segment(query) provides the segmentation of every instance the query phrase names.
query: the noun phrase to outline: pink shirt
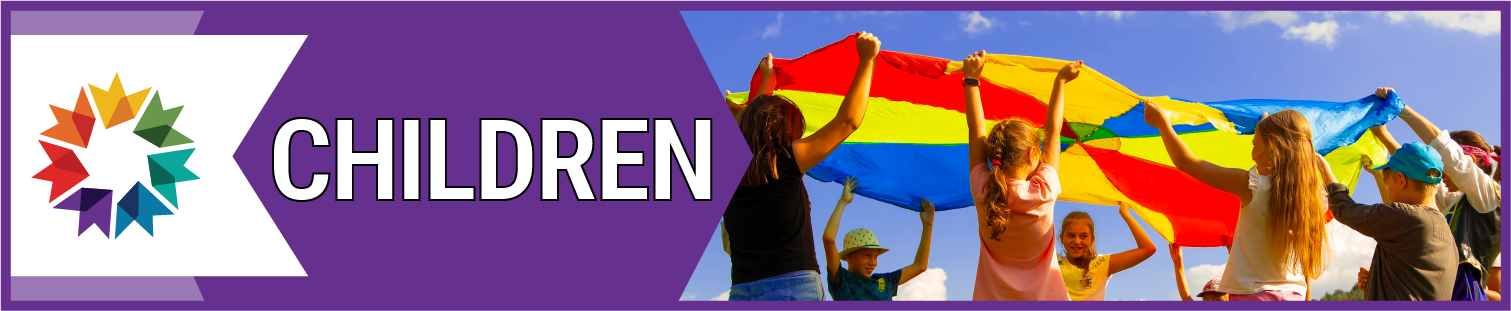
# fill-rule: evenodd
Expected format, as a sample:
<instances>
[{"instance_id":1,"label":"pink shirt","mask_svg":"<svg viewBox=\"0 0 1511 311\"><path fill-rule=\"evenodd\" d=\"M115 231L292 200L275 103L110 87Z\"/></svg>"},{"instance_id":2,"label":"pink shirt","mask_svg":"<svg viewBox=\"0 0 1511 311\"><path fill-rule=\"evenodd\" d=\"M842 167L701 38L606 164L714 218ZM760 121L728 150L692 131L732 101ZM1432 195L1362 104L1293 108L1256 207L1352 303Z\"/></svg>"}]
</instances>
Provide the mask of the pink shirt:
<instances>
[{"instance_id":1,"label":"pink shirt","mask_svg":"<svg viewBox=\"0 0 1511 311\"><path fill-rule=\"evenodd\" d=\"M1009 228L998 236L998 240L991 239L991 228L985 225L987 214L985 204L978 204L977 211L981 247L973 300L1013 300L1068 301L1069 297L1059 266L1055 263L1053 209L1055 200L1062 190L1056 171L1052 166L1042 165L1026 180L1016 180L1009 182L1005 195L1006 204L1011 210ZM986 164L980 164L971 170L971 192L978 202L984 200L986 185L991 180Z\"/></svg>"}]
</instances>

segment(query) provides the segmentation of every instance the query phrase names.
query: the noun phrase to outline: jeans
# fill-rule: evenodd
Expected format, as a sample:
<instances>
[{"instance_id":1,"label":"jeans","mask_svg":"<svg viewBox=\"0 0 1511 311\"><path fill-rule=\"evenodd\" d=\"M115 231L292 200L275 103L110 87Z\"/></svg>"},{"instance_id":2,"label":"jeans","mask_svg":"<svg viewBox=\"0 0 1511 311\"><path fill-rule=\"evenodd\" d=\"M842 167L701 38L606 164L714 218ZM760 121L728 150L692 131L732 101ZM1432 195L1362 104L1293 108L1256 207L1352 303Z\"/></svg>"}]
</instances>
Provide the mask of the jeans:
<instances>
[{"instance_id":1,"label":"jeans","mask_svg":"<svg viewBox=\"0 0 1511 311\"><path fill-rule=\"evenodd\" d=\"M808 270L801 270L756 281L734 285L730 289L729 301L818 301L823 300L825 296L822 286L822 279L818 271Z\"/></svg>"}]
</instances>

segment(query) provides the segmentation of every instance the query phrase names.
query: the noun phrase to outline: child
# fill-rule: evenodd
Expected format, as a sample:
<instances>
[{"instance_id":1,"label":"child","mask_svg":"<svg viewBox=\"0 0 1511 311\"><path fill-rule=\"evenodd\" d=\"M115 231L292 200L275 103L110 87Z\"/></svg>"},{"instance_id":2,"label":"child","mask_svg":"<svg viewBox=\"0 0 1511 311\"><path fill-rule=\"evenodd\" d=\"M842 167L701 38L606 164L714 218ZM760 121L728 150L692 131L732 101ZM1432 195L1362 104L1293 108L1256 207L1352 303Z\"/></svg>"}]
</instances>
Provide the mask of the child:
<instances>
[{"instance_id":1,"label":"child","mask_svg":"<svg viewBox=\"0 0 1511 311\"><path fill-rule=\"evenodd\" d=\"M1464 144L1473 143L1487 147L1477 133L1465 132L1456 135L1440 129L1409 107L1404 107L1399 118L1412 128L1413 132L1439 154L1443 164L1443 187L1439 187L1435 195L1437 207L1444 210L1459 253L1459 265L1453 292L1453 300L1468 301L1478 301L1489 300L1491 294L1485 284L1487 268L1500 252L1500 188L1496 173L1496 165L1489 160L1488 150ZM1398 147L1383 126L1372 129L1391 150ZM1394 90L1390 88L1377 88L1376 95L1384 98ZM1483 156L1470 155L1476 153Z\"/></svg>"},{"instance_id":2,"label":"child","mask_svg":"<svg viewBox=\"0 0 1511 311\"><path fill-rule=\"evenodd\" d=\"M1384 185L1382 195L1389 203L1369 205L1355 203L1350 196L1348 187L1337 182L1327 163L1320 154L1316 156L1319 166L1324 168L1323 179L1328 183L1329 205L1335 220L1377 241L1369 271L1377 280L1362 284L1366 300L1382 300L1445 301L1451 299L1457 260L1456 247L1447 224L1442 220L1444 216L1434 203L1434 195L1442 177L1443 165L1439 155L1420 143L1412 142L1392 153L1387 164L1371 169L1384 178L1375 181ZM1363 157L1365 167L1373 166L1368 157Z\"/></svg>"},{"instance_id":3,"label":"child","mask_svg":"<svg viewBox=\"0 0 1511 311\"><path fill-rule=\"evenodd\" d=\"M1234 301L1306 300L1310 280L1319 277L1327 265L1328 251L1325 228L1325 201L1320 191L1323 187L1312 141L1310 124L1298 111L1286 110L1265 116L1255 127L1252 157L1257 165L1248 171L1217 166L1195 156L1174 131L1163 108L1147 99L1144 103L1146 123L1160 130L1167 152L1178 170L1211 187L1238 196L1241 208L1232 248L1220 287Z\"/></svg>"},{"instance_id":4,"label":"child","mask_svg":"<svg viewBox=\"0 0 1511 311\"><path fill-rule=\"evenodd\" d=\"M723 215L731 263L730 300L822 300L824 295L816 257L810 218L811 207L802 179L803 173L822 161L861 125L867 106L872 75L880 43L871 33L859 32L855 40L859 61L852 84L833 119L811 135L804 137L804 117L795 105L779 96L772 95L774 75L770 58L763 59L758 69L762 76L762 81L750 103L740 110L731 109L753 156Z\"/></svg>"},{"instance_id":5,"label":"child","mask_svg":"<svg viewBox=\"0 0 1511 311\"><path fill-rule=\"evenodd\" d=\"M1112 275L1137 265L1157 252L1155 246L1137 222L1133 219L1128 206L1120 204L1119 211L1123 219L1130 229L1138 248L1111 255L1098 255L1095 246L1096 237L1094 223L1087 213L1078 211L1068 214L1062 222L1060 238L1065 254L1058 257L1058 264L1071 299L1075 301L1103 301L1108 280Z\"/></svg>"},{"instance_id":6,"label":"child","mask_svg":"<svg viewBox=\"0 0 1511 311\"><path fill-rule=\"evenodd\" d=\"M1013 119L998 123L988 131L981 103L979 85L986 55L982 50L965 59L963 68L969 145L970 182L977 212L979 234L982 247L975 280L973 300L1053 300L1066 301L1070 298L1058 266L1054 262L1054 230L1052 222L1054 202L1062 190L1058 178L1059 142L1064 110L1063 87L1078 76L1081 62L1073 62L1063 67L1055 79L1045 123L1045 136L1039 136L1036 128L1026 121Z\"/></svg>"},{"instance_id":7,"label":"child","mask_svg":"<svg viewBox=\"0 0 1511 311\"><path fill-rule=\"evenodd\" d=\"M1205 284L1202 291L1198 295L1204 301L1228 301L1228 294L1222 292L1218 290L1221 279L1219 278L1214 278ZM1192 300L1189 295L1185 295L1183 289L1182 291L1184 300L1188 302Z\"/></svg>"},{"instance_id":8,"label":"child","mask_svg":"<svg viewBox=\"0 0 1511 311\"><path fill-rule=\"evenodd\" d=\"M922 201L923 212L919 213L923 228L921 240L913 264L893 272L881 274L874 274L879 256L889 250L880 246L874 234L870 230L862 228L855 229L847 233L844 239L845 250L836 253L835 238L844 208L854 199L853 189L857 188L856 181L853 177L847 179L843 188L843 192L824 232L823 241L828 272L828 289L834 300L839 301L866 300L871 301L890 301L897 293L898 287L927 270L932 228L932 224L935 208L927 199ZM847 263L848 269L838 265L841 258Z\"/></svg>"}]
</instances>

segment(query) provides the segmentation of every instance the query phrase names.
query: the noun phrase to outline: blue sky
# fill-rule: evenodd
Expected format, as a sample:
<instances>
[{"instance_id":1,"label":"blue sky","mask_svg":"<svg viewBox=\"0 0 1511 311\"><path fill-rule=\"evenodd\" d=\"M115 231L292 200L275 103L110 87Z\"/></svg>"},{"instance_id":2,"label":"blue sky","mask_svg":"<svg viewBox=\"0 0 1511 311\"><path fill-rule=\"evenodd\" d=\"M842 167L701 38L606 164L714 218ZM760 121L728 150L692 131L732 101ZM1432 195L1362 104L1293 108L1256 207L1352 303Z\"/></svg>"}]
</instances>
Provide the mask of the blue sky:
<instances>
[{"instance_id":1,"label":"blue sky","mask_svg":"<svg viewBox=\"0 0 1511 311\"><path fill-rule=\"evenodd\" d=\"M794 58L861 30L876 33L886 50L959 60L975 50L1081 61L1145 96L1167 95L1199 101L1243 99L1290 99L1346 101L1369 95L1376 86L1395 87L1407 104L1446 130L1475 130L1492 142L1501 142L1500 71L1500 17L1498 13L1406 12L1103 12L683 12L683 16L720 89L710 91L710 104L718 104L724 90L745 91L756 62L768 52L779 58ZM906 284L918 295L955 300L970 300L979 252L974 215L969 208L942 212L936 216L930 263L930 277ZM882 245L893 250L881 258L877 271L891 271L910 264L921 230L916 213L859 196L847 209L840 232L863 226L875 231ZM1165 242L1145 225L1160 250L1147 261L1110 278L1107 300L1176 300L1173 269ZM1334 223L1330 227L1334 245L1334 263L1314 286L1314 296L1352 286L1356 270L1369 264L1374 242ZM729 291L729 259L721 250L715 227L710 223L710 241L681 298L688 300L709 300ZM1055 223L1074 210L1089 212L1098 225L1098 251L1114 254L1136 246L1114 207L1058 202ZM1189 285L1197 287L1220 272L1228 256L1222 248L1184 249ZM840 191L839 185L808 180L815 234L821 233ZM1362 202L1380 202L1372 180L1366 173L1354 198ZM1419 141L1399 119L1387 125L1401 142Z\"/></svg>"}]
</instances>

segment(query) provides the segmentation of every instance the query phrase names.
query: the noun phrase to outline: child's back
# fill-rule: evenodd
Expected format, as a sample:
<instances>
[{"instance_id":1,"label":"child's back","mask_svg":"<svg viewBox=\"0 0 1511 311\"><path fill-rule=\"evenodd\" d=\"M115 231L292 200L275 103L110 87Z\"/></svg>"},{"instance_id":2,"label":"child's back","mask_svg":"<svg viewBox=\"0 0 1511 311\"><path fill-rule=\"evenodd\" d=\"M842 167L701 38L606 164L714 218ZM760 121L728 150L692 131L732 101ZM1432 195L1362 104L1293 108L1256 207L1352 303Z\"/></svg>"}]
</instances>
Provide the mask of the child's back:
<instances>
[{"instance_id":1,"label":"child's back","mask_svg":"<svg viewBox=\"0 0 1511 311\"><path fill-rule=\"evenodd\" d=\"M1007 230L1000 233L994 240L991 236L990 227L980 225L981 248L973 300L1070 300L1058 266L1054 260L1054 228L1053 224L1054 200L1062 191L1055 169L1050 166L1041 166L1026 181L1020 180L1011 181L1004 191L1006 204L1012 211ZM972 194L978 198L985 198L985 189L991 178L984 164L972 169ZM978 217L985 219L986 210L978 208Z\"/></svg>"},{"instance_id":2,"label":"child's back","mask_svg":"<svg viewBox=\"0 0 1511 311\"><path fill-rule=\"evenodd\" d=\"M1219 291L1231 294L1248 295L1270 290L1290 291L1300 293L1306 292L1306 278L1297 271L1287 272L1285 261L1274 259L1280 256L1270 245L1270 202L1272 187L1271 177L1258 174L1256 170L1249 170L1249 187L1253 193L1252 201L1247 205L1241 208L1230 256L1224 271Z\"/></svg>"}]
</instances>

